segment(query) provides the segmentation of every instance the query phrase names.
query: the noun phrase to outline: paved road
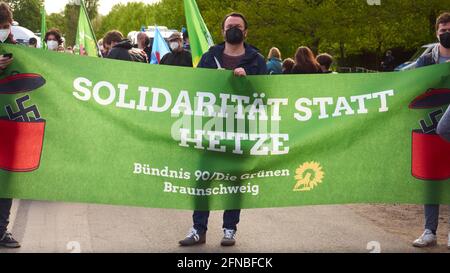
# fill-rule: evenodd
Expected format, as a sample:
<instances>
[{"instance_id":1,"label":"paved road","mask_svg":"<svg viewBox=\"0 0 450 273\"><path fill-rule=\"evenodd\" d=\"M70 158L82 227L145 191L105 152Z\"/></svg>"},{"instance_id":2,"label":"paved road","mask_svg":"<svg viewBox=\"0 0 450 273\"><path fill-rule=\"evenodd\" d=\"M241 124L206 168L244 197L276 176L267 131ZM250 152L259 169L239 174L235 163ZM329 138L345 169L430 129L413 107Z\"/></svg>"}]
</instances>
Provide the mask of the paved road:
<instances>
[{"instance_id":1,"label":"paved road","mask_svg":"<svg viewBox=\"0 0 450 273\"><path fill-rule=\"evenodd\" d=\"M22 248L15 250L0 250L0 252L69 252L73 251L90 252L200 252L210 253L233 252L237 253L246 252L266 253L281 252L369 252L366 245L372 241L380 242L381 252L412 252L423 251L412 248L409 240L393 235L374 225L368 220L358 215L348 206L324 206L272 209L243 210L238 235L238 245L233 248L222 248L219 244L222 235L221 226L222 212L213 212L210 219L210 227L206 245L192 248L180 248L177 244L178 240L183 238L191 224L191 211L185 211L79 204L55 203L22 200L14 202L11 229L16 237L22 242Z\"/></svg>"}]
</instances>

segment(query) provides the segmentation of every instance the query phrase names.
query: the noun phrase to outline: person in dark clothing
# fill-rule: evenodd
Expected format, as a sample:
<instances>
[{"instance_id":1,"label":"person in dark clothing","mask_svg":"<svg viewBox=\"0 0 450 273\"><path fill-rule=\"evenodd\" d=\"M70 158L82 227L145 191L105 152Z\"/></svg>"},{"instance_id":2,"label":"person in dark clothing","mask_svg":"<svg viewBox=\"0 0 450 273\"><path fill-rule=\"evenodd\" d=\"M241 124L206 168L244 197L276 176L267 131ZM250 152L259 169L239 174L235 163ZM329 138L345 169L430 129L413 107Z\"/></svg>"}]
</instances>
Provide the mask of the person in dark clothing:
<instances>
[{"instance_id":1,"label":"person in dark clothing","mask_svg":"<svg viewBox=\"0 0 450 273\"><path fill-rule=\"evenodd\" d=\"M117 31L111 31L106 34L103 40L104 46L108 51L106 58L120 60L138 62L148 63L148 59L146 55L142 50L134 49L131 41L127 39L123 39L123 35Z\"/></svg>"},{"instance_id":2,"label":"person in dark clothing","mask_svg":"<svg viewBox=\"0 0 450 273\"><path fill-rule=\"evenodd\" d=\"M150 39L148 36L145 32L141 32L137 35L137 39L138 47L139 49L144 51L146 54L149 61L150 63L152 49L152 45L150 43Z\"/></svg>"},{"instance_id":3,"label":"person in dark clothing","mask_svg":"<svg viewBox=\"0 0 450 273\"><path fill-rule=\"evenodd\" d=\"M268 73L264 57L259 53L257 49L243 42L248 34L248 25L247 21L243 15L239 13L231 13L225 17L222 26L222 32L225 42L216 46L210 48L210 50L203 55L198 66L199 68L222 69L233 70L235 76L240 77L244 77L248 75L267 75ZM208 222L210 211L195 211L193 215L193 220L194 224L185 239L178 242L182 246L191 246L205 243ZM223 224L224 236L221 242L221 246L233 246L236 242L235 238L237 230L237 225L240 220L240 210L226 210L223 216Z\"/></svg>"},{"instance_id":4,"label":"person in dark clothing","mask_svg":"<svg viewBox=\"0 0 450 273\"><path fill-rule=\"evenodd\" d=\"M166 65L193 67L192 57L191 53L183 48L183 42L182 37L180 33L176 32L171 35L168 40L169 41L169 45L172 51L164 56L161 60L159 64Z\"/></svg>"},{"instance_id":5,"label":"person in dark clothing","mask_svg":"<svg viewBox=\"0 0 450 273\"><path fill-rule=\"evenodd\" d=\"M296 52L295 57L295 64L291 72L291 74L311 74L322 73L322 70L319 64L314 56L314 53L307 47L299 47Z\"/></svg>"},{"instance_id":6,"label":"person in dark clothing","mask_svg":"<svg viewBox=\"0 0 450 273\"><path fill-rule=\"evenodd\" d=\"M12 199L6 198L0 198L0 247L11 248L19 248L20 245L7 230L9 222L10 212L12 205ZM3 43L14 44L16 43L13 37L11 32L11 28L13 21L12 13L8 5L4 2L0 2L0 44ZM2 55L0 55L0 74L2 74L4 69L5 69L13 62L13 58L5 57Z\"/></svg>"},{"instance_id":7,"label":"person in dark clothing","mask_svg":"<svg viewBox=\"0 0 450 273\"><path fill-rule=\"evenodd\" d=\"M190 41L188 32L185 28L182 32L183 34L183 48L188 51L191 52Z\"/></svg>"},{"instance_id":8,"label":"person in dark clothing","mask_svg":"<svg viewBox=\"0 0 450 273\"><path fill-rule=\"evenodd\" d=\"M395 66L394 62L395 60L395 59L392 54L392 51L388 50L390 51L387 51L385 56L383 62L381 62L381 67L383 71L387 72L391 72L394 70Z\"/></svg>"}]
</instances>

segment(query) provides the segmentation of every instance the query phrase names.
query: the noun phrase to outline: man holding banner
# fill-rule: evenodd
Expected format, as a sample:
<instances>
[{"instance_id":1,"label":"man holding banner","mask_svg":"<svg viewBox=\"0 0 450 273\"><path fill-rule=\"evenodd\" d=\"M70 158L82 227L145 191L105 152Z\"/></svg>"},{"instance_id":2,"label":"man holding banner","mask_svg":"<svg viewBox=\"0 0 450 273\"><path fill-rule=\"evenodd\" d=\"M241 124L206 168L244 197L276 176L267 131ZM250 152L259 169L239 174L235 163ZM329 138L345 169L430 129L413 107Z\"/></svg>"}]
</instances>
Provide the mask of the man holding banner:
<instances>
[{"instance_id":1,"label":"man holding banner","mask_svg":"<svg viewBox=\"0 0 450 273\"><path fill-rule=\"evenodd\" d=\"M20 245L12 236L7 230L9 222L10 211L12 206L12 199L8 198L0 198L0 247L13 248L19 248ZM5 43L15 43L11 32L11 28L13 21L12 17L12 13L8 5L4 2L0 2L0 44ZM8 56L0 55L0 74L2 74L4 69L5 69L11 64L13 60L13 56Z\"/></svg>"},{"instance_id":2,"label":"man holding banner","mask_svg":"<svg viewBox=\"0 0 450 273\"><path fill-rule=\"evenodd\" d=\"M246 19L241 13L232 13L226 16L222 24L222 32L225 42L211 48L207 53L203 54L198 66L199 68L222 69L233 70L236 77L244 77L248 75L263 75L267 74L267 69L264 57L253 47L243 42L248 35L248 24ZM208 222L210 211L195 211L193 215L193 220L194 224L185 239L178 242L182 246L191 246L206 243L206 235ZM223 219L224 236L221 242L221 246L234 246L236 242L235 238L237 230L237 225L240 220L240 210L228 210L224 212Z\"/></svg>"},{"instance_id":3,"label":"man holding banner","mask_svg":"<svg viewBox=\"0 0 450 273\"><path fill-rule=\"evenodd\" d=\"M417 68L431 65L445 63L450 61L450 13L444 13L437 18L436 27L436 33L439 40L440 44L435 47L432 52L421 57L418 61ZM438 226L440 205L432 204L427 204L425 207L425 231L418 239L413 242L413 246L418 247L427 247L437 245L437 238L436 234ZM437 128L437 133L443 137L450 141L450 107L444 115ZM449 234L448 246L450 249L450 232Z\"/></svg>"}]
</instances>

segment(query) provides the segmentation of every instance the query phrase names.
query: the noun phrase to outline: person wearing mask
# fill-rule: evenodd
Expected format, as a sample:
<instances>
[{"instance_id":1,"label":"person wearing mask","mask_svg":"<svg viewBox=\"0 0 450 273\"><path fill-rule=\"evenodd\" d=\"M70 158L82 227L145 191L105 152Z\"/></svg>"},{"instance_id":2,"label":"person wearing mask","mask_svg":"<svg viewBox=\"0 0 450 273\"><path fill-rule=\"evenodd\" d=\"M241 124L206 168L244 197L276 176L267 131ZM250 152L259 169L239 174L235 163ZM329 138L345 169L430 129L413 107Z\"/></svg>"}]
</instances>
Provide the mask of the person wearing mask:
<instances>
[{"instance_id":1,"label":"person wearing mask","mask_svg":"<svg viewBox=\"0 0 450 273\"><path fill-rule=\"evenodd\" d=\"M313 52L307 47L299 47L296 52L295 57L295 64L292 70L292 74L311 74L322 73L320 66L321 65L317 62Z\"/></svg>"},{"instance_id":2,"label":"person wearing mask","mask_svg":"<svg viewBox=\"0 0 450 273\"><path fill-rule=\"evenodd\" d=\"M282 64L282 74L291 74L292 72L292 70L295 64L295 62L292 58L288 58L284 60Z\"/></svg>"},{"instance_id":3,"label":"person wearing mask","mask_svg":"<svg viewBox=\"0 0 450 273\"><path fill-rule=\"evenodd\" d=\"M141 32L137 35L137 39L138 47L139 49L144 51L146 53L148 61L150 62L151 57L152 47L150 44L150 39L146 33L145 32Z\"/></svg>"},{"instance_id":4,"label":"person wearing mask","mask_svg":"<svg viewBox=\"0 0 450 273\"><path fill-rule=\"evenodd\" d=\"M61 47L63 46L63 40L61 37L60 31L57 29L50 29L45 35L44 42L46 43L47 47L48 50L53 51L61 51Z\"/></svg>"},{"instance_id":5,"label":"person wearing mask","mask_svg":"<svg viewBox=\"0 0 450 273\"><path fill-rule=\"evenodd\" d=\"M274 47L270 49L268 56L267 69L270 75L271 74L282 74L282 68L281 53L279 49L275 47Z\"/></svg>"},{"instance_id":6,"label":"person wearing mask","mask_svg":"<svg viewBox=\"0 0 450 273\"><path fill-rule=\"evenodd\" d=\"M187 30L184 30L183 33L183 48L188 51L191 52L190 42L189 35Z\"/></svg>"},{"instance_id":7,"label":"person wearing mask","mask_svg":"<svg viewBox=\"0 0 450 273\"><path fill-rule=\"evenodd\" d=\"M420 58L417 63L417 68L432 65L450 62L450 13L446 12L439 16L436 21L436 35L439 41L439 43L430 53L426 54ZM425 222L425 230L421 236L413 242L413 246L421 248L426 247L435 246L437 243L437 233L439 218L440 205L436 204L427 204L424 206ZM450 109L449 107L440 121L437 129L437 133L450 142ZM450 233L449 231L447 245L450 250Z\"/></svg>"},{"instance_id":8,"label":"person wearing mask","mask_svg":"<svg viewBox=\"0 0 450 273\"><path fill-rule=\"evenodd\" d=\"M37 39L33 37L29 39L28 46L32 48L37 48Z\"/></svg>"},{"instance_id":9,"label":"person wearing mask","mask_svg":"<svg viewBox=\"0 0 450 273\"><path fill-rule=\"evenodd\" d=\"M165 65L192 67L193 66L192 57L191 53L183 48L183 41L181 33L176 32L171 35L168 40L171 52L167 54L161 59L160 64Z\"/></svg>"},{"instance_id":10,"label":"person wearing mask","mask_svg":"<svg viewBox=\"0 0 450 273\"><path fill-rule=\"evenodd\" d=\"M7 230L9 223L10 212L12 205L12 199L6 198L0 198L0 247L9 248L19 248L20 244L14 239L11 233ZM10 7L4 2L0 2L0 43L11 44L16 44L11 32L11 28L13 21L13 16ZM4 70L14 61L13 57L6 57L0 54L0 75L2 76Z\"/></svg>"},{"instance_id":11,"label":"person wearing mask","mask_svg":"<svg viewBox=\"0 0 450 273\"><path fill-rule=\"evenodd\" d=\"M105 49L108 53L106 58L119 60L148 63L148 59L146 53L142 51L137 49L133 49L133 46L130 40L124 38L123 34L118 31L109 31L103 39L103 44Z\"/></svg>"},{"instance_id":12,"label":"person wearing mask","mask_svg":"<svg viewBox=\"0 0 450 273\"><path fill-rule=\"evenodd\" d=\"M220 69L232 70L235 77L245 77L248 75L267 75L267 69L265 60L258 50L245 42L248 34L248 23L244 15L235 12L226 16L222 23L222 32L225 42L210 48L202 57L198 66L199 68ZM192 246L206 243L206 236L208 221L210 215L210 211L195 211L193 215L193 226L184 240L179 241L180 246ZM228 210L223 213L223 229L224 235L221 242L221 246L234 246L236 242L236 238L237 226L240 221L241 210L238 209L234 210Z\"/></svg>"},{"instance_id":13,"label":"person wearing mask","mask_svg":"<svg viewBox=\"0 0 450 273\"><path fill-rule=\"evenodd\" d=\"M324 73L330 74L335 73L330 69L333 62L334 61L332 56L331 55L327 53L325 53L318 55L316 58L316 60L319 64L323 73Z\"/></svg>"}]
</instances>

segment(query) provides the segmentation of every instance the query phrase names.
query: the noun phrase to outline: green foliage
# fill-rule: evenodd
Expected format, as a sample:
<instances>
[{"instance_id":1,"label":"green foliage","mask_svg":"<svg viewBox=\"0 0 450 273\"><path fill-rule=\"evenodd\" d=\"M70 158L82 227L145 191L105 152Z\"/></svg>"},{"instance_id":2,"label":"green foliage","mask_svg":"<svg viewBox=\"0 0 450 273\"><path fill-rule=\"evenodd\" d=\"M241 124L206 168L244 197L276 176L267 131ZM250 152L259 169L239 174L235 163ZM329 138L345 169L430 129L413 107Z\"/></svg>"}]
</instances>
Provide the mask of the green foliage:
<instances>
[{"instance_id":1,"label":"green foliage","mask_svg":"<svg viewBox=\"0 0 450 273\"><path fill-rule=\"evenodd\" d=\"M129 32L134 31L140 30L142 26L147 26L156 24L155 15L155 10L152 6L141 3L132 2L125 5L121 4L115 5L109 14L105 17L103 19L99 28L94 28L96 32L96 35L99 39L105 35L109 31L114 30L118 30L126 36Z\"/></svg>"},{"instance_id":2,"label":"green foliage","mask_svg":"<svg viewBox=\"0 0 450 273\"><path fill-rule=\"evenodd\" d=\"M72 46L75 44L76 34L78 24L78 20L80 11L80 4L79 0L71 0L65 7L64 12L57 14L52 14L47 17L47 25L48 29L52 28L56 28L60 30L66 40L66 46ZM99 0L84 0L88 14L92 22L98 23L98 8Z\"/></svg>"},{"instance_id":3,"label":"green foliage","mask_svg":"<svg viewBox=\"0 0 450 273\"><path fill-rule=\"evenodd\" d=\"M372 53L380 58L387 49L398 48L406 51L413 50L422 44L437 41L434 27L436 16L450 7L450 0L381 0L381 6L369 6L366 0L282 0L278 1L268 0L197 0L197 4L216 43L223 41L221 25L224 16L234 10L244 13L250 24L248 42L259 48L264 56L273 45L281 49L284 57L293 56L297 48L302 45L309 46L315 53L328 52L336 56L342 61L353 55ZM102 16L97 13L99 0L84 0L96 35L99 39L108 31L116 29L126 35L131 31L138 31L142 26L157 25L164 25L170 28L180 29L186 25L182 0L162 0L158 3L150 5L139 2L116 5L107 16ZM64 33L68 45L73 44L77 27L79 7L76 3L80 0L70 0L63 13L48 15L48 27L57 27ZM6 0L13 8L15 17L22 25L35 31L40 28L39 7L44 0Z\"/></svg>"},{"instance_id":4,"label":"green foliage","mask_svg":"<svg viewBox=\"0 0 450 273\"><path fill-rule=\"evenodd\" d=\"M54 13L46 16L47 29L57 28L58 29L64 34L66 33L65 21L64 14L62 13Z\"/></svg>"},{"instance_id":5,"label":"green foliage","mask_svg":"<svg viewBox=\"0 0 450 273\"><path fill-rule=\"evenodd\" d=\"M8 3L13 11L14 20L16 20L20 25L33 31L34 32L39 32L41 24L40 23L41 19L40 14L40 8L43 4L43 0L5 0L6 3Z\"/></svg>"}]
</instances>

